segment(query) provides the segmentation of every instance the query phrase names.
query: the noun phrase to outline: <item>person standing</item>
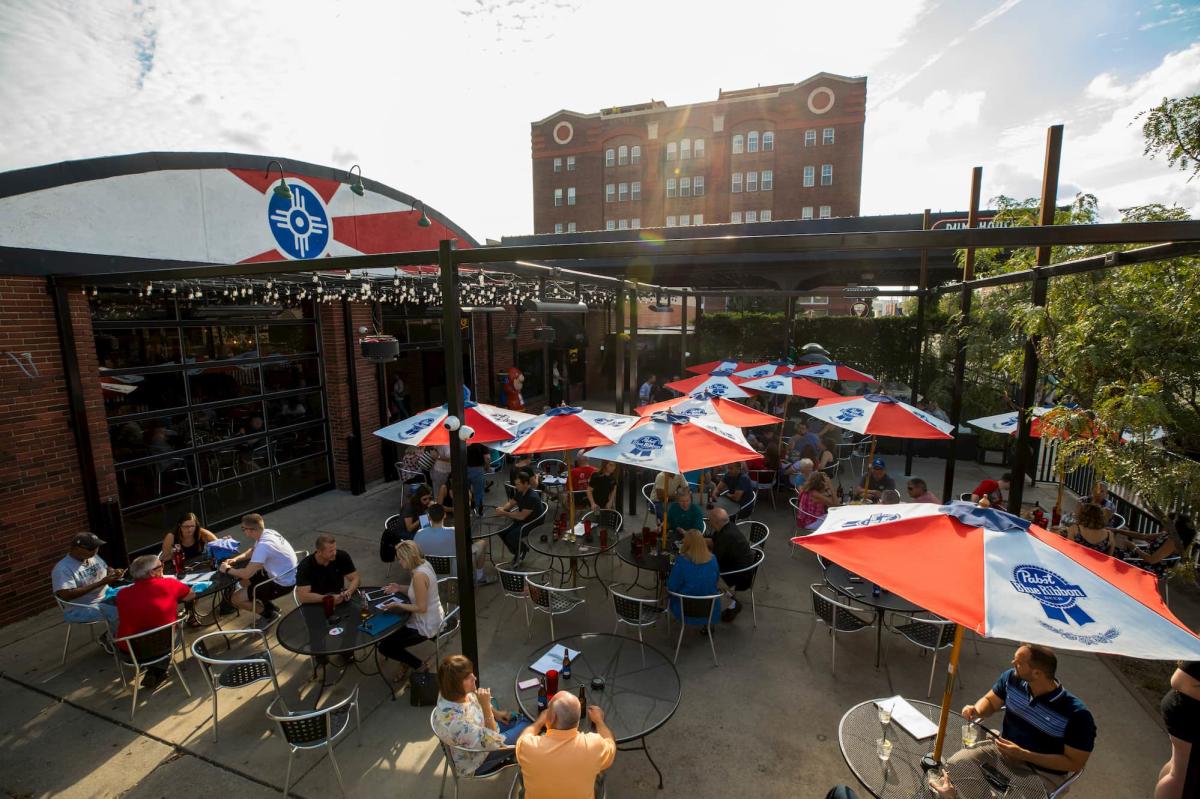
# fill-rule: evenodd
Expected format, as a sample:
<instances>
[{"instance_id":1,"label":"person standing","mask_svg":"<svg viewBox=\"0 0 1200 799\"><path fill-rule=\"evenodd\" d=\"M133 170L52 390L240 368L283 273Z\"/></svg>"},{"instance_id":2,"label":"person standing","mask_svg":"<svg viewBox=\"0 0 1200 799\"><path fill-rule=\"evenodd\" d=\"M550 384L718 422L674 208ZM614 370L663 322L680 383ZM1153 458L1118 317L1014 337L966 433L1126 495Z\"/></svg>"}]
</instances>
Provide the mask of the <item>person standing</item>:
<instances>
[{"instance_id":1,"label":"person standing","mask_svg":"<svg viewBox=\"0 0 1200 799\"><path fill-rule=\"evenodd\" d=\"M1200 795L1200 757L1194 751L1195 742L1200 741L1200 661L1179 662L1170 680L1171 689L1164 695L1160 708L1169 736L1172 750L1171 758L1162 766L1153 799L1179 799Z\"/></svg>"},{"instance_id":2,"label":"person standing","mask_svg":"<svg viewBox=\"0 0 1200 799\"><path fill-rule=\"evenodd\" d=\"M489 448L483 444L474 443L467 446L467 478L471 495L471 506L475 509L476 515L482 515L487 488L485 475L489 460Z\"/></svg>"},{"instance_id":3,"label":"person standing","mask_svg":"<svg viewBox=\"0 0 1200 799\"><path fill-rule=\"evenodd\" d=\"M135 582L117 593L115 602L119 615L118 639L152 630L177 621L179 603L195 601L195 594L192 587L175 578L163 577L163 563L157 555L144 555L133 559L128 572ZM147 667L141 685L142 689L154 689L167 676L169 661ZM122 641L119 645L123 653L128 653L128 645Z\"/></svg>"},{"instance_id":4,"label":"person standing","mask_svg":"<svg viewBox=\"0 0 1200 799\"><path fill-rule=\"evenodd\" d=\"M613 509L615 500L618 494L617 488L619 481L616 461L604 461L599 471L595 472L590 478L587 485L587 497L591 510Z\"/></svg>"},{"instance_id":5,"label":"person standing","mask_svg":"<svg viewBox=\"0 0 1200 799\"><path fill-rule=\"evenodd\" d=\"M64 620L73 623L107 622L108 630L100 637L100 644L109 654L113 652L112 638L116 635L118 621L117 605L103 602L106 588L124 575L122 570L110 568L98 554L98 550L105 542L89 531L73 536L67 555L56 564L52 571L52 587L57 598L73 604L63 608Z\"/></svg>"},{"instance_id":6,"label":"person standing","mask_svg":"<svg viewBox=\"0 0 1200 799\"><path fill-rule=\"evenodd\" d=\"M647 375L645 382L639 387L638 400L640 405L646 405L652 402L656 378L655 374L651 373Z\"/></svg>"},{"instance_id":7,"label":"person standing","mask_svg":"<svg viewBox=\"0 0 1200 799\"><path fill-rule=\"evenodd\" d=\"M613 764L617 749L614 735L605 723L603 710L595 704L588 704L587 715L596 732L582 732L578 729L582 711L579 698L566 690L554 694L548 706L533 723L524 728L516 742L516 756L523 775L526 799L592 799L597 795L596 782L599 775Z\"/></svg>"},{"instance_id":8,"label":"person standing","mask_svg":"<svg viewBox=\"0 0 1200 799\"><path fill-rule=\"evenodd\" d=\"M233 604L241 609L261 613L256 625L262 630L278 617L279 611L272 601L291 592L295 584L296 554L290 543L278 532L265 527L265 520L261 514L249 514L242 517L241 529L254 543L253 548L242 554L224 561L218 569L240 580L241 587L232 597ZM253 588L256 601L250 600Z\"/></svg>"},{"instance_id":9,"label":"person standing","mask_svg":"<svg viewBox=\"0 0 1200 799\"><path fill-rule=\"evenodd\" d=\"M1004 494L1010 489L1011 473L1004 473L998 480L985 479L980 482L972 492L970 502L979 502L982 497L987 496L991 507L1000 510L1006 510Z\"/></svg>"}]
</instances>

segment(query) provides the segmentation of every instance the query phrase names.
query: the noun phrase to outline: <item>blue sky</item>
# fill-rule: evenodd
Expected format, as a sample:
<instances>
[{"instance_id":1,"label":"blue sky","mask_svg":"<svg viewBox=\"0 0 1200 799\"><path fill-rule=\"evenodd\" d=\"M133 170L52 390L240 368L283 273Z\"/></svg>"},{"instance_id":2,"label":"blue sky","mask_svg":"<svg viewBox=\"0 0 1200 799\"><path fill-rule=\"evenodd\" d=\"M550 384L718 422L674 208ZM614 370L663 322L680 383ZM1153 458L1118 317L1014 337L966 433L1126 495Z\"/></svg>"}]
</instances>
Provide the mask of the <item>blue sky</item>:
<instances>
[{"instance_id":1,"label":"blue sky","mask_svg":"<svg viewBox=\"0 0 1200 799\"><path fill-rule=\"evenodd\" d=\"M421 197L481 238L527 232L532 228L529 123L564 107L583 112L654 98L673 104L712 100L720 89L796 81L822 71L869 77L862 212L878 213L965 208L971 166L984 166L984 196L1037 194L1046 125L1066 124L1061 201L1081 190L1097 194L1108 217L1120 207L1147 202L1178 203L1200 214L1200 183L1143 156L1134 115L1163 97L1200 93L1200 3L889 0L885 2L646 3L629 0L458 0L434 3L228 2L0 0L0 169L153 149L251 152L341 166L361 163L364 174Z\"/></svg>"}]
</instances>

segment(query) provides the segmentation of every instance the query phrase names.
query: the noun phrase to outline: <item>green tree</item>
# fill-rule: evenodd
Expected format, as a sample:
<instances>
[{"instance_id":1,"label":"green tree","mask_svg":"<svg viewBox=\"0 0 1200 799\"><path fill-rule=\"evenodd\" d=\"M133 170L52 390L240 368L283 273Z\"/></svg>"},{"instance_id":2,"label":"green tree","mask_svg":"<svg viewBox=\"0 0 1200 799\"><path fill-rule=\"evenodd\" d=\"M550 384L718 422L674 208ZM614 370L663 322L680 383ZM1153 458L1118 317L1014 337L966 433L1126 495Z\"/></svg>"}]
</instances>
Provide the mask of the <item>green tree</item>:
<instances>
[{"instance_id":1,"label":"green tree","mask_svg":"<svg viewBox=\"0 0 1200 799\"><path fill-rule=\"evenodd\" d=\"M1159 105L1138 115L1138 119L1144 119L1142 130L1145 140L1144 155L1153 158L1160 155L1165 157L1169 166L1192 172L1190 179L1200 173L1200 95L1177 99L1164 98Z\"/></svg>"}]
</instances>

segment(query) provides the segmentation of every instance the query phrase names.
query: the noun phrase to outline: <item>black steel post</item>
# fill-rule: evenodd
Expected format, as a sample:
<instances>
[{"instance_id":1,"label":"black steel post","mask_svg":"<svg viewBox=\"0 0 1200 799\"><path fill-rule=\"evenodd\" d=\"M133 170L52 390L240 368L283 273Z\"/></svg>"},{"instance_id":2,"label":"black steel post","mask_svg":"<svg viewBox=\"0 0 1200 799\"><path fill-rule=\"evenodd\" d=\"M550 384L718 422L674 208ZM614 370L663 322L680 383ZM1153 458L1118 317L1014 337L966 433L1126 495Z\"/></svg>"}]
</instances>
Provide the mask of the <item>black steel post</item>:
<instances>
[{"instance_id":1,"label":"black steel post","mask_svg":"<svg viewBox=\"0 0 1200 799\"><path fill-rule=\"evenodd\" d=\"M496 381L494 363L494 338L492 317L492 313L484 313L486 324L487 370L487 401L490 403L497 403L498 399L496 392Z\"/></svg>"},{"instance_id":2,"label":"black steel post","mask_svg":"<svg viewBox=\"0 0 1200 799\"><path fill-rule=\"evenodd\" d=\"M1012 476L1008 507L1015 513L1020 513L1029 452L1032 440L1030 409L1034 406L1038 373L1038 356L1039 336L1029 335L1025 342L1017 438L1012 463ZM1042 188L1038 224L1045 226L1054 225L1063 135L1063 125L1053 125L1047 131ZM1040 307L1046 304L1047 278L1036 270L1032 286L1032 304ZM1045 267L1051 263L1051 246L1036 248L1036 267Z\"/></svg>"},{"instance_id":3,"label":"black steel post","mask_svg":"<svg viewBox=\"0 0 1200 799\"><path fill-rule=\"evenodd\" d=\"M615 293L615 308L614 362L615 384L614 404L617 413L626 413L626 407L627 395L625 385L625 352L626 348L625 335L626 328L625 297L625 291L623 285Z\"/></svg>"},{"instance_id":4,"label":"black steel post","mask_svg":"<svg viewBox=\"0 0 1200 799\"><path fill-rule=\"evenodd\" d=\"M780 356L781 360L787 358L791 348L795 313L796 298L790 295L785 297L785 311L784 340L782 352Z\"/></svg>"},{"instance_id":5,"label":"black steel post","mask_svg":"<svg viewBox=\"0 0 1200 799\"><path fill-rule=\"evenodd\" d=\"M350 487L352 495L360 495L366 491L365 470L363 459L362 429L357 376L357 349L352 317L352 305L348 299L343 299L342 304L349 399L351 423L351 434L346 440Z\"/></svg>"},{"instance_id":6,"label":"black steel post","mask_svg":"<svg viewBox=\"0 0 1200 799\"><path fill-rule=\"evenodd\" d=\"M448 437L451 454L451 486L456 499L454 524L456 548L456 570L463 654L475 665L477 676L482 672L479 660L472 550L470 503L466 471L466 442L454 431ZM460 420L464 419L464 400L463 347L460 326L460 310L458 266L454 260L453 240L441 240L439 244L438 257L442 294L442 334L445 351L448 390L447 401L449 415Z\"/></svg>"},{"instance_id":7,"label":"black steel post","mask_svg":"<svg viewBox=\"0 0 1200 799\"><path fill-rule=\"evenodd\" d=\"M951 410L950 414L953 438L949 440L942 497L947 501L953 499L953 488L958 439L962 408L962 396L967 354L967 330L969 323L972 294L971 288L964 284L960 299L961 326L956 336L956 352ZM968 228L978 227L978 222L982 175L982 167L973 167L968 222ZM964 282L972 280L974 276L975 249L969 246L965 251L963 271Z\"/></svg>"},{"instance_id":8,"label":"black steel post","mask_svg":"<svg viewBox=\"0 0 1200 799\"><path fill-rule=\"evenodd\" d=\"M630 347L628 351L629 361L626 389L630 396L630 402L628 406L631 410L637 405L639 388L638 375L638 315L639 311L638 284L634 281L630 290ZM636 513L638 491L637 480L631 479L626 481L628 510L630 514Z\"/></svg>"},{"instance_id":9,"label":"black steel post","mask_svg":"<svg viewBox=\"0 0 1200 799\"><path fill-rule=\"evenodd\" d=\"M919 291L917 309L917 339L914 357L912 382L910 396L910 404L915 406L918 398L922 376L922 361L924 348L926 305L928 301L928 250L924 247L920 253ZM905 474L911 476L913 472L914 443L910 440L906 442L906 457ZM922 230L928 230L931 223L931 212L928 208L923 211Z\"/></svg>"},{"instance_id":10,"label":"black steel post","mask_svg":"<svg viewBox=\"0 0 1200 799\"><path fill-rule=\"evenodd\" d=\"M679 353L679 373L681 377L686 373L685 371L687 363L687 341L688 321L687 317L688 311L688 292L684 291L681 298L681 335Z\"/></svg>"},{"instance_id":11,"label":"black steel post","mask_svg":"<svg viewBox=\"0 0 1200 799\"><path fill-rule=\"evenodd\" d=\"M386 364L382 363L377 364L376 376L379 422L381 427L388 425L390 416L389 395L390 391L387 385ZM398 454L396 445L393 441L383 440L381 446L383 469L385 481L395 481L399 476L397 469ZM382 303L375 302L372 309L373 321L377 332L383 332L383 314Z\"/></svg>"}]
</instances>

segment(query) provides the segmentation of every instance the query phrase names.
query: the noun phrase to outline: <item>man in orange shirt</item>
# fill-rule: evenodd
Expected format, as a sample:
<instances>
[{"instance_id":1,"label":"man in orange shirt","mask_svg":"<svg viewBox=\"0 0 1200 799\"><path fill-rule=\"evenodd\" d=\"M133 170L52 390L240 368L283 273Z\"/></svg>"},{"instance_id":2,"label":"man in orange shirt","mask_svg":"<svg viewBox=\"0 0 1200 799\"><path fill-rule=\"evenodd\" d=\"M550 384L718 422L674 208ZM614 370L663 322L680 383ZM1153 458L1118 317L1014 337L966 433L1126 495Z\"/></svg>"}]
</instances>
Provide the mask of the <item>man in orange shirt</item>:
<instances>
[{"instance_id":1,"label":"man in orange shirt","mask_svg":"<svg viewBox=\"0 0 1200 799\"><path fill-rule=\"evenodd\" d=\"M581 712L580 700L568 691L560 691L552 699L548 707L524 731L515 744L516 754L524 778L526 799L594 799L597 776L612 765L617 750L614 736L605 723L603 710L594 705L588 705L587 714L597 732L581 733L578 729Z\"/></svg>"}]
</instances>

